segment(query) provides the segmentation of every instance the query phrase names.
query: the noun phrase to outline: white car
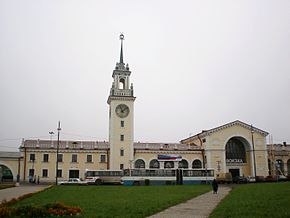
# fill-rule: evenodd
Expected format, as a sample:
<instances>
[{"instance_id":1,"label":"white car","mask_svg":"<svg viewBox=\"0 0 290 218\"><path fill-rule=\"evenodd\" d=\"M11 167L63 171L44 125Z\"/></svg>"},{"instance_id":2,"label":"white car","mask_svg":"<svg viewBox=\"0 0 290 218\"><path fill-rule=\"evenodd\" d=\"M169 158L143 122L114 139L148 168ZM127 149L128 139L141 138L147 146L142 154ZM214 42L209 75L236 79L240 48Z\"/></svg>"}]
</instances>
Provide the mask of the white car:
<instances>
[{"instance_id":1,"label":"white car","mask_svg":"<svg viewBox=\"0 0 290 218\"><path fill-rule=\"evenodd\" d=\"M85 181L83 181L78 178L70 178L69 180L65 181L59 181L58 184L61 185L87 185L87 182Z\"/></svg>"}]
</instances>

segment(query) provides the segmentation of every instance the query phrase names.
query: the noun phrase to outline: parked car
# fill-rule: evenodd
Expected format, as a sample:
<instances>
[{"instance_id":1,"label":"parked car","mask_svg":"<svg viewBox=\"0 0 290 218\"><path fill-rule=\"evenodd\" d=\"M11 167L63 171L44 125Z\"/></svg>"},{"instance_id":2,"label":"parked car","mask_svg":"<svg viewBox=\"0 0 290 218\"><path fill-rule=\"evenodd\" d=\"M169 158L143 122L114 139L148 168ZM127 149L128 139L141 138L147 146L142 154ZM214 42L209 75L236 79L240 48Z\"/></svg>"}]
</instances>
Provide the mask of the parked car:
<instances>
[{"instance_id":1,"label":"parked car","mask_svg":"<svg viewBox=\"0 0 290 218\"><path fill-rule=\"evenodd\" d=\"M257 181L256 180L255 177L249 176L247 176L247 179L249 183L253 183Z\"/></svg>"},{"instance_id":2,"label":"parked car","mask_svg":"<svg viewBox=\"0 0 290 218\"><path fill-rule=\"evenodd\" d=\"M233 178L233 183L242 184L248 183L248 181L247 177L241 176L237 176Z\"/></svg>"},{"instance_id":3,"label":"parked car","mask_svg":"<svg viewBox=\"0 0 290 218\"><path fill-rule=\"evenodd\" d=\"M287 181L287 177L283 175L278 175L277 178L278 176L278 181Z\"/></svg>"},{"instance_id":4,"label":"parked car","mask_svg":"<svg viewBox=\"0 0 290 218\"><path fill-rule=\"evenodd\" d=\"M216 175L216 178L217 182L223 184L223 183L227 183L229 184L233 182L232 176L231 173L220 173Z\"/></svg>"},{"instance_id":5,"label":"parked car","mask_svg":"<svg viewBox=\"0 0 290 218\"><path fill-rule=\"evenodd\" d=\"M70 179L63 181L59 181L58 184L61 185L87 185L87 182L85 181L80 180L82 179L76 178L70 178Z\"/></svg>"}]
</instances>

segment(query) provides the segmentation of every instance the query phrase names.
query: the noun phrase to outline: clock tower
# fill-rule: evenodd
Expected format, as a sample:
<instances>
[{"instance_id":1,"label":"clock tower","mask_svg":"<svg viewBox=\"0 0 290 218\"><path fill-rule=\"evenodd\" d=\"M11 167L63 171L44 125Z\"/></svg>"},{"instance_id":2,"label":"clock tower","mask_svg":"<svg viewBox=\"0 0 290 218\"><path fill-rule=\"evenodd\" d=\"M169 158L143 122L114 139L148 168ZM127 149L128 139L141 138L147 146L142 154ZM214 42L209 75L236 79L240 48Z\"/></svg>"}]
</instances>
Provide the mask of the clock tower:
<instances>
[{"instance_id":1,"label":"clock tower","mask_svg":"<svg viewBox=\"0 0 290 218\"><path fill-rule=\"evenodd\" d=\"M134 159L133 155L134 151L133 145L134 139L134 104L135 98L133 92L133 83L130 84L130 76L131 72L129 69L129 65L123 62L123 44L124 36L122 33L120 36L121 44L120 59L117 63L112 75L113 81L109 96L107 102L109 105L109 142L110 150L109 165L111 170L127 169L132 167L130 165Z\"/></svg>"}]
</instances>

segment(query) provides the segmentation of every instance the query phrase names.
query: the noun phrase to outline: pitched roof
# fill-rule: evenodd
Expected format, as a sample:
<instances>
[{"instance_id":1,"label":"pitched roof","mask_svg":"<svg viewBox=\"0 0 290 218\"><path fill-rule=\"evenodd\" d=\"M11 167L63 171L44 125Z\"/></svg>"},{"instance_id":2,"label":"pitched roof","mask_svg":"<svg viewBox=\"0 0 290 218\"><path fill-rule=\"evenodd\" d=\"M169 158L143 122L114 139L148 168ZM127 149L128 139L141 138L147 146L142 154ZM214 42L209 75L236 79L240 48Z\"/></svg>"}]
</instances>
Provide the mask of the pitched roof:
<instances>
[{"instance_id":1,"label":"pitched roof","mask_svg":"<svg viewBox=\"0 0 290 218\"><path fill-rule=\"evenodd\" d=\"M251 125L250 125L238 120L231 122L218 127L207 130L201 130L203 131L193 136L191 136L187 138L181 140L181 143L184 143L185 140L193 140L199 137L203 137L211 134L215 132L220 131L224 129L228 128L235 125L238 125L250 130L250 131L254 130L253 131L261 134L265 136L267 136L269 133L258 128L254 127Z\"/></svg>"},{"instance_id":2,"label":"pitched roof","mask_svg":"<svg viewBox=\"0 0 290 218\"><path fill-rule=\"evenodd\" d=\"M21 157L21 153L19 152L10 152L0 151L0 158L20 158Z\"/></svg>"}]
</instances>

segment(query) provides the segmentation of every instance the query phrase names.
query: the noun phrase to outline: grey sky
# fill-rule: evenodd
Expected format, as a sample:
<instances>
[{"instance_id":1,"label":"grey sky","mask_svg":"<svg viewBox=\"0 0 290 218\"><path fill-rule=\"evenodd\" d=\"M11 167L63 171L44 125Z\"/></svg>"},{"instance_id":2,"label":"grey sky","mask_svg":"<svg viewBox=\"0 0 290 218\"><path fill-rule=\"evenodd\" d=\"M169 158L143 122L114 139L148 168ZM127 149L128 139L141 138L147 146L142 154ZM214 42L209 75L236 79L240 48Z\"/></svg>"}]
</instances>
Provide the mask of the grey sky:
<instances>
[{"instance_id":1,"label":"grey sky","mask_svg":"<svg viewBox=\"0 0 290 218\"><path fill-rule=\"evenodd\" d=\"M119 35L121 31L125 34L124 49L124 60L132 69L131 80L134 84L136 98L135 105L135 141L152 142L176 142L189 135L239 119L271 133L275 142L290 141L290 9L290 1L286 0L234 1L230 0L210 1L151 1L147 0L133 1L70 1L26 1L0 0L0 150L15 150L20 142L19 138L39 137L49 138L48 131L56 131L58 119L62 124L62 139L108 140L108 106L106 102L112 82L112 72L119 58L120 46Z\"/></svg>"}]
</instances>

